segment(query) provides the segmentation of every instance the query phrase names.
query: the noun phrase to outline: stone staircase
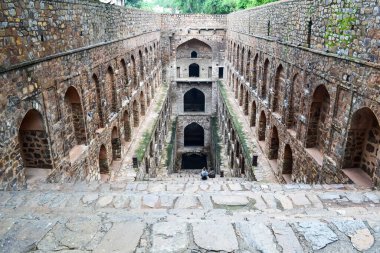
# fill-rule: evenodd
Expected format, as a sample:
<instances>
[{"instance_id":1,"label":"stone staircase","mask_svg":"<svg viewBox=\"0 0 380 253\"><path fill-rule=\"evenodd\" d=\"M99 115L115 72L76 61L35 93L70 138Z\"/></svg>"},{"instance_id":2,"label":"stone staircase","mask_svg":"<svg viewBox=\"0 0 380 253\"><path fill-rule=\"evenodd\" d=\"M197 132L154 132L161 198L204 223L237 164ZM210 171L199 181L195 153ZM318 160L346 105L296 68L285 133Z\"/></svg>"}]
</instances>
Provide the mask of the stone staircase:
<instances>
[{"instance_id":1,"label":"stone staircase","mask_svg":"<svg viewBox=\"0 0 380 253\"><path fill-rule=\"evenodd\" d=\"M287 185L247 182L240 178L218 178L201 181L198 175L186 175L172 174L163 181L155 180L140 182L127 182L123 181L106 183L38 184L32 185L25 191L0 193L0 252L7 252L107 252L269 252L380 252L380 192L348 185L317 185L295 184Z\"/></svg>"}]
</instances>

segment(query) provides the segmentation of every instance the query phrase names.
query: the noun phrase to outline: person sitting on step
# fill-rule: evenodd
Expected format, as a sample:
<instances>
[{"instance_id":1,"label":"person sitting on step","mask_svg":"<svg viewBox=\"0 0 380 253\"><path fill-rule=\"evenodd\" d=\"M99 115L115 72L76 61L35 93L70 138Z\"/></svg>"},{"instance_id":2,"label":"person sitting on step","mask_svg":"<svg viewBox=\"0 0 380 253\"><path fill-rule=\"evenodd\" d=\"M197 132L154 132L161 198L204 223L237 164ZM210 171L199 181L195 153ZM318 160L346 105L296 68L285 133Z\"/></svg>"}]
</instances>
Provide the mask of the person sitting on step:
<instances>
[{"instance_id":1,"label":"person sitting on step","mask_svg":"<svg viewBox=\"0 0 380 253\"><path fill-rule=\"evenodd\" d=\"M203 180L207 180L208 174L208 173L206 169L207 168L203 168L201 174L201 179Z\"/></svg>"}]
</instances>

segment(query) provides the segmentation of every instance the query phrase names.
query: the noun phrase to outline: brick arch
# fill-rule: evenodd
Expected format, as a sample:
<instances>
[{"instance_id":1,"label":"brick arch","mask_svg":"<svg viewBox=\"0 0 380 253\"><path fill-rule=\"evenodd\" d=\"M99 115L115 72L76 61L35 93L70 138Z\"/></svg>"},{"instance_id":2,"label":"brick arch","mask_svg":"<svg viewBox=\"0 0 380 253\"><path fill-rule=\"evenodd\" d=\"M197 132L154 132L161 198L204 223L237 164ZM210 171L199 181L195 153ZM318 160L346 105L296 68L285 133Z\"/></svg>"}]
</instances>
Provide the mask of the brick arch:
<instances>
[{"instance_id":1,"label":"brick arch","mask_svg":"<svg viewBox=\"0 0 380 253\"><path fill-rule=\"evenodd\" d=\"M265 141L266 135L266 128L267 122L266 115L264 111L261 111L260 117L259 119L258 136L259 141Z\"/></svg>"},{"instance_id":2,"label":"brick arch","mask_svg":"<svg viewBox=\"0 0 380 253\"><path fill-rule=\"evenodd\" d=\"M143 117L144 116L146 112L145 96L144 92L142 90L140 93L139 101L141 110L140 108L140 112Z\"/></svg>"},{"instance_id":3,"label":"brick arch","mask_svg":"<svg viewBox=\"0 0 380 253\"><path fill-rule=\"evenodd\" d=\"M20 151L21 156L24 168L52 168L51 151L50 143L48 139L48 135L45 129L45 126L42 115L38 110L34 109L30 109L25 115L22 120L18 132L18 136Z\"/></svg>"},{"instance_id":4,"label":"brick arch","mask_svg":"<svg viewBox=\"0 0 380 253\"><path fill-rule=\"evenodd\" d=\"M282 174L286 182L291 182L291 177L293 173L294 162L293 157L293 153L291 148L289 144L286 144L284 148L283 158L282 169Z\"/></svg>"},{"instance_id":5,"label":"brick arch","mask_svg":"<svg viewBox=\"0 0 380 253\"><path fill-rule=\"evenodd\" d=\"M107 176L110 172L108 161L108 158L106 146L103 143L100 147L98 155L98 160L99 172L102 178L102 179Z\"/></svg>"},{"instance_id":6,"label":"brick arch","mask_svg":"<svg viewBox=\"0 0 380 253\"><path fill-rule=\"evenodd\" d=\"M143 54L141 50L140 49L138 53L139 57L139 69L140 77L140 81L143 81L144 79L144 63Z\"/></svg>"},{"instance_id":7,"label":"brick arch","mask_svg":"<svg viewBox=\"0 0 380 253\"><path fill-rule=\"evenodd\" d=\"M269 88L268 88L270 81L269 76L270 78L270 64L269 59L266 59L263 66L263 74L261 90L261 98L263 99L267 99Z\"/></svg>"},{"instance_id":8,"label":"brick arch","mask_svg":"<svg viewBox=\"0 0 380 253\"><path fill-rule=\"evenodd\" d=\"M77 90L74 86L70 86L66 91L64 98L65 104L65 109L67 133L66 136L70 144L69 149L76 145L84 144L86 143L86 139L85 122L84 117L81 100L80 96Z\"/></svg>"},{"instance_id":9,"label":"brick arch","mask_svg":"<svg viewBox=\"0 0 380 253\"><path fill-rule=\"evenodd\" d=\"M111 112L109 113L117 113L117 106L116 87L116 83L114 71L111 65L107 69L105 82L106 84L106 89L107 101L109 101L110 105L109 111Z\"/></svg>"},{"instance_id":10,"label":"brick arch","mask_svg":"<svg viewBox=\"0 0 380 253\"><path fill-rule=\"evenodd\" d=\"M131 130L130 115L127 109L126 111L125 109L123 117L124 125L124 138L126 142L132 141L131 140L131 134L132 136Z\"/></svg>"},{"instance_id":11,"label":"brick arch","mask_svg":"<svg viewBox=\"0 0 380 253\"><path fill-rule=\"evenodd\" d=\"M92 82L94 83L96 94L96 107L98 118L98 124L97 122L98 128L104 128L104 113L102 109L102 100L101 96L102 92L101 86L98 78L96 74L93 74L92 77Z\"/></svg>"},{"instance_id":12,"label":"brick arch","mask_svg":"<svg viewBox=\"0 0 380 253\"><path fill-rule=\"evenodd\" d=\"M257 88L258 71L258 54L256 53L253 63L253 64L252 81L251 86L255 91Z\"/></svg>"},{"instance_id":13,"label":"brick arch","mask_svg":"<svg viewBox=\"0 0 380 253\"><path fill-rule=\"evenodd\" d=\"M302 113L302 90L303 86L301 81L301 77L299 73L295 73L292 79L292 87L291 91L289 95L289 105L287 123L287 127L294 130L296 129L296 127L298 115Z\"/></svg>"},{"instance_id":14,"label":"brick arch","mask_svg":"<svg viewBox=\"0 0 380 253\"><path fill-rule=\"evenodd\" d=\"M280 101L282 101L283 93L283 92L285 89L285 80L286 76L285 71L282 65L283 64L280 64L277 69L276 72L274 86L273 92L274 92L272 100L272 106L273 112L279 112L280 108Z\"/></svg>"},{"instance_id":15,"label":"brick arch","mask_svg":"<svg viewBox=\"0 0 380 253\"><path fill-rule=\"evenodd\" d=\"M250 125L251 127L255 127L256 125L256 120L257 108L256 103L253 99L251 106L251 110Z\"/></svg>"},{"instance_id":16,"label":"brick arch","mask_svg":"<svg viewBox=\"0 0 380 253\"><path fill-rule=\"evenodd\" d=\"M113 160L117 160L121 159L121 143L120 134L117 127L115 125L112 130L111 136L112 152L112 156Z\"/></svg>"},{"instance_id":17,"label":"brick arch","mask_svg":"<svg viewBox=\"0 0 380 253\"><path fill-rule=\"evenodd\" d=\"M313 94L309 112L308 126L306 138L306 148L315 148L322 152L324 151L324 144L327 139L328 129L326 125L330 107L330 96L325 86L320 84L315 90Z\"/></svg>"},{"instance_id":18,"label":"brick arch","mask_svg":"<svg viewBox=\"0 0 380 253\"><path fill-rule=\"evenodd\" d=\"M137 101L138 100L134 100L132 105L133 119L133 125L134 127L138 127L139 125L139 105Z\"/></svg>"},{"instance_id":19,"label":"brick arch","mask_svg":"<svg viewBox=\"0 0 380 253\"><path fill-rule=\"evenodd\" d=\"M134 89L137 89L139 84L138 83L137 72L136 61L134 56L132 53L131 58L131 71L132 81L132 85Z\"/></svg>"},{"instance_id":20,"label":"brick arch","mask_svg":"<svg viewBox=\"0 0 380 253\"><path fill-rule=\"evenodd\" d=\"M278 155L280 143L277 127L276 126L272 126L271 137L270 135L269 145L268 158L271 159L278 159Z\"/></svg>"},{"instance_id":21,"label":"brick arch","mask_svg":"<svg viewBox=\"0 0 380 253\"><path fill-rule=\"evenodd\" d=\"M369 107L364 107L359 109L352 114L346 139L345 149L342 168L357 168L362 170L369 175L371 179L379 180L380 156L380 130L379 121L373 111Z\"/></svg>"}]
</instances>

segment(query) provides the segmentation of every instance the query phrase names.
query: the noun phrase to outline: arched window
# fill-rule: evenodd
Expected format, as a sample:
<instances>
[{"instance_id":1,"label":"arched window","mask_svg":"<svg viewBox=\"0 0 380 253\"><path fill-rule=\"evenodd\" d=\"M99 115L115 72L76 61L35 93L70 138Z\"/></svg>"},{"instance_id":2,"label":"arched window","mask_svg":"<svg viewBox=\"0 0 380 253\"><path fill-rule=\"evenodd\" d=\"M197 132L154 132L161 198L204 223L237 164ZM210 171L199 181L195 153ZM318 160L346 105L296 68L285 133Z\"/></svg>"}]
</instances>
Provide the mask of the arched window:
<instances>
[{"instance_id":1,"label":"arched window","mask_svg":"<svg viewBox=\"0 0 380 253\"><path fill-rule=\"evenodd\" d=\"M200 72L199 65L195 63L191 64L189 66L189 77L198 77L200 76Z\"/></svg>"},{"instance_id":2,"label":"arched window","mask_svg":"<svg viewBox=\"0 0 380 253\"><path fill-rule=\"evenodd\" d=\"M50 155L50 149L48 140L48 136L45 130L42 115L36 109L32 109L25 115L20 126L19 131L19 138L21 153L22 158L24 167L33 168L52 168L52 163Z\"/></svg>"},{"instance_id":3,"label":"arched window","mask_svg":"<svg viewBox=\"0 0 380 253\"><path fill-rule=\"evenodd\" d=\"M292 181L291 177L293 170L293 160L292 151L288 143L285 147L283 158L282 173L284 179L287 183L291 183Z\"/></svg>"},{"instance_id":4,"label":"arched window","mask_svg":"<svg viewBox=\"0 0 380 253\"><path fill-rule=\"evenodd\" d=\"M196 123L192 123L185 127L184 132L184 146L204 146L204 129L198 124Z\"/></svg>"},{"instance_id":5,"label":"arched window","mask_svg":"<svg viewBox=\"0 0 380 253\"><path fill-rule=\"evenodd\" d=\"M197 52L196 51L192 51L191 54L191 58L197 58Z\"/></svg>"},{"instance_id":6,"label":"arched window","mask_svg":"<svg viewBox=\"0 0 380 253\"><path fill-rule=\"evenodd\" d=\"M184 111L187 112L204 112L205 110L205 97L204 93L199 90L195 88L193 88L191 89L185 93L184 98Z\"/></svg>"}]
</instances>

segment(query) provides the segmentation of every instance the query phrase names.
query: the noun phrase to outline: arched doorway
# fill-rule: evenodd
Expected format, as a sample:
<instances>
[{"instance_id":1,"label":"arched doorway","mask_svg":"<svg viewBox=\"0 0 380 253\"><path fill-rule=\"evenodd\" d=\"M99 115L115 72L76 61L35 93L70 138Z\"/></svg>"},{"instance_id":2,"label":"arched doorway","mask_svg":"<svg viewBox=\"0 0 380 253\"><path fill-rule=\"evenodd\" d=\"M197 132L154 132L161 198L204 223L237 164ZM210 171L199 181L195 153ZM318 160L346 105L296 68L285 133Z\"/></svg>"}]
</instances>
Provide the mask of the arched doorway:
<instances>
[{"instance_id":1,"label":"arched doorway","mask_svg":"<svg viewBox=\"0 0 380 253\"><path fill-rule=\"evenodd\" d=\"M256 125L256 104L254 100L252 103L251 110L250 125L251 127L255 127Z\"/></svg>"},{"instance_id":2,"label":"arched doorway","mask_svg":"<svg viewBox=\"0 0 380 253\"><path fill-rule=\"evenodd\" d=\"M306 148L316 148L323 153L324 143L327 137L327 133L326 120L328 116L329 112L330 102L330 97L328 92L325 87L326 86L320 85L322 86L318 86L314 93L310 109L309 116L309 121L307 134L306 141Z\"/></svg>"},{"instance_id":3,"label":"arched doorway","mask_svg":"<svg viewBox=\"0 0 380 253\"><path fill-rule=\"evenodd\" d=\"M204 112L205 110L205 96L203 92L195 88L193 88L191 89L185 93L184 98L184 111L187 112Z\"/></svg>"},{"instance_id":4,"label":"arched doorway","mask_svg":"<svg viewBox=\"0 0 380 253\"><path fill-rule=\"evenodd\" d=\"M145 114L145 97L143 91L141 91L140 95L140 99L141 115L144 116Z\"/></svg>"},{"instance_id":5,"label":"arched doorway","mask_svg":"<svg viewBox=\"0 0 380 253\"><path fill-rule=\"evenodd\" d=\"M249 96L248 89L245 93L244 100L244 108L243 112L244 110L244 115L248 115L249 100Z\"/></svg>"},{"instance_id":6,"label":"arched doorway","mask_svg":"<svg viewBox=\"0 0 380 253\"><path fill-rule=\"evenodd\" d=\"M96 94L96 101L98 117L98 128L104 128L104 116L103 116L101 95L102 93L99 80L95 73L94 75L93 73L92 79L94 84L95 84Z\"/></svg>"},{"instance_id":7,"label":"arched doorway","mask_svg":"<svg viewBox=\"0 0 380 253\"><path fill-rule=\"evenodd\" d=\"M264 63L263 78L263 80L261 90L261 96L264 101L267 97L268 88L269 80L269 61L267 58Z\"/></svg>"},{"instance_id":8,"label":"arched doorway","mask_svg":"<svg viewBox=\"0 0 380 253\"><path fill-rule=\"evenodd\" d=\"M259 121L258 136L259 141L265 141L266 123L266 116L263 110L260 115Z\"/></svg>"},{"instance_id":9,"label":"arched doorway","mask_svg":"<svg viewBox=\"0 0 380 253\"><path fill-rule=\"evenodd\" d=\"M118 130L116 126L115 126L112 131L111 141L112 145L112 150L113 160L117 160L121 159L121 141L120 139Z\"/></svg>"},{"instance_id":10,"label":"arched doorway","mask_svg":"<svg viewBox=\"0 0 380 253\"><path fill-rule=\"evenodd\" d=\"M138 104L136 100L135 99L132 106L133 116L134 127L138 127L139 125L139 111Z\"/></svg>"},{"instance_id":11,"label":"arched doorway","mask_svg":"<svg viewBox=\"0 0 380 253\"><path fill-rule=\"evenodd\" d=\"M70 148L77 145L85 144L86 140L85 124L84 119L80 97L76 89L71 85L67 90L65 96L65 100L67 111L66 115L68 115L69 123L71 127L69 130L70 133L67 136L71 144Z\"/></svg>"},{"instance_id":12,"label":"arched doorway","mask_svg":"<svg viewBox=\"0 0 380 253\"><path fill-rule=\"evenodd\" d=\"M270 141L269 150L268 158L271 159L278 159L279 143L279 139L278 134L277 127L273 126L272 129L271 137Z\"/></svg>"},{"instance_id":13,"label":"arched doorway","mask_svg":"<svg viewBox=\"0 0 380 253\"><path fill-rule=\"evenodd\" d=\"M204 146L204 130L199 124L192 122L194 123L192 123L185 127L184 132L184 146Z\"/></svg>"},{"instance_id":14,"label":"arched doorway","mask_svg":"<svg viewBox=\"0 0 380 253\"><path fill-rule=\"evenodd\" d=\"M343 165L342 168L360 169L366 173L370 177L371 181L380 168L380 131L379 122L372 110L366 107L358 110L353 114L351 120L347 136Z\"/></svg>"},{"instance_id":15,"label":"arched doorway","mask_svg":"<svg viewBox=\"0 0 380 253\"><path fill-rule=\"evenodd\" d=\"M198 169L207 168L207 155L200 153L184 153L186 154L182 154L182 169Z\"/></svg>"},{"instance_id":16,"label":"arched doorway","mask_svg":"<svg viewBox=\"0 0 380 253\"><path fill-rule=\"evenodd\" d=\"M189 77L199 77L200 75L200 69L198 64L194 63L192 64L190 64L189 67Z\"/></svg>"},{"instance_id":17,"label":"arched doorway","mask_svg":"<svg viewBox=\"0 0 380 253\"><path fill-rule=\"evenodd\" d=\"M196 51L192 51L191 54L191 58L197 58L197 52Z\"/></svg>"},{"instance_id":18,"label":"arched doorway","mask_svg":"<svg viewBox=\"0 0 380 253\"><path fill-rule=\"evenodd\" d=\"M273 100L271 101L273 101L272 106L273 104L273 112L278 112L280 108L279 107L280 97L285 86L285 73L284 69L281 64L280 64L277 69L275 79Z\"/></svg>"},{"instance_id":19,"label":"arched doorway","mask_svg":"<svg viewBox=\"0 0 380 253\"><path fill-rule=\"evenodd\" d=\"M113 113L117 113L117 105L116 88L114 72L111 66L109 66L107 70L106 77L106 82L107 92L107 100L110 101L110 112Z\"/></svg>"},{"instance_id":20,"label":"arched doorway","mask_svg":"<svg viewBox=\"0 0 380 253\"><path fill-rule=\"evenodd\" d=\"M293 169L293 164L292 151L289 144L286 144L284 151L283 162L282 173L284 180L288 183L292 182L291 181L291 177Z\"/></svg>"},{"instance_id":21,"label":"arched doorway","mask_svg":"<svg viewBox=\"0 0 380 253\"><path fill-rule=\"evenodd\" d=\"M103 145L101 145L99 152L99 170L100 176L102 181L104 181L108 180L109 176L109 167L107 157L107 151L105 146Z\"/></svg>"},{"instance_id":22,"label":"arched doorway","mask_svg":"<svg viewBox=\"0 0 380 253\"><path fill-rule=\"evenodd\" d=\"M24 117L21 123L18 134L19 138L20 148L24 168L52 168L52 163L49 143L42 116L37 110L31 108ZM28 172L26 169L26 175Z\"/></svg>"},{"instance_id":23,"label":"arched doorway","mask_svg":"<svg viewBox=\"0 0 380 253\"><path fill-rule=\"evenodd\" d=\"M128 112L127 109L124 113L124 137L126 142L132 141L131 140L131 132L130 117Z\"/></svg>"}]
</instances>

